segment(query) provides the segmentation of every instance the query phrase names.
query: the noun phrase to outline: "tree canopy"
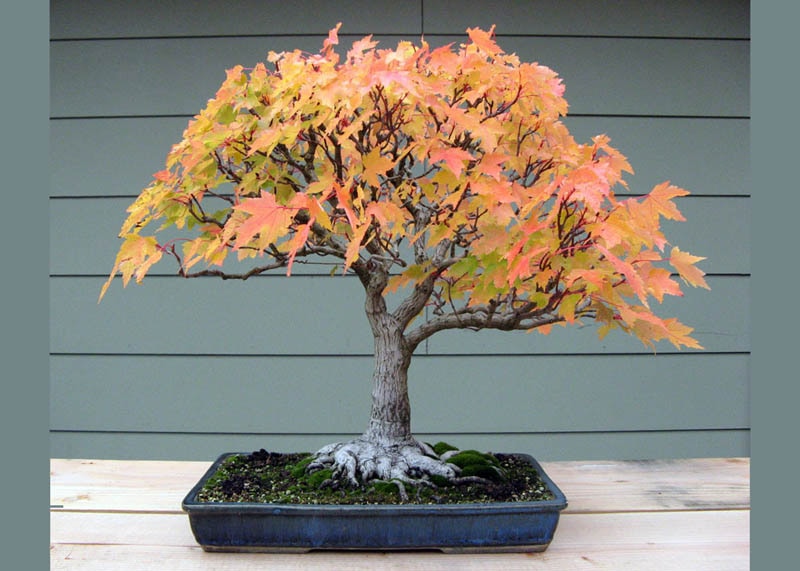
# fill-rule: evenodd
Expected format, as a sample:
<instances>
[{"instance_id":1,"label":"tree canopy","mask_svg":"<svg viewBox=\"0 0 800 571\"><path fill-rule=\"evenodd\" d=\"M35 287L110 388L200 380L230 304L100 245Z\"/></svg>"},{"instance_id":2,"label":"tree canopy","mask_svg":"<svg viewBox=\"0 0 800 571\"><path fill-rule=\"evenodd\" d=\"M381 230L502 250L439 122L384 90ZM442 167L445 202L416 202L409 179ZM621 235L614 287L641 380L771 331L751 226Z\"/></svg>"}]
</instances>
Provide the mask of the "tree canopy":
<instances>
[{"instance_id":1,"label":"tree canopy","mask_svg":"<svg viewBox=\"0 0 800 571\"><path fill-rule=\"evenodd\" d=\"M675 319L657 317L650 304L681 293L679 279L693 286L708 287L696 262L703 260L670 244L660 228L662 219L684 220L673 200L689 193L665 181L646 194L627 192L625 198L616 195L633 169L604 134L584 144L576 142L562 121L568 110L561 78L547 66L525 62L499 48L492 30L469 29L467 42L438 47L402 41L393 49L381 49L371 36L358 40L341 56L337 51L339 25L330 32L319 53L272 52L253 68L233 67L212 99L189 123L181 140L170 149L164 166L130 207L120 233L122 244L101 298L117 273L125 284L141 281L154 264L166 256L176 259L181 276L215 275L242 279L278 268L290 275L296 262L333 256L343 273L355 273L366 285L375 274L386 275L380 294L401 290L409 293L394 315L406 326L427 307L429 317L410 334L413 343L448 328L540 329L585 318L599 321L601 336L616 327L633 334L648 346L665 339L677 347L700 348L689 327ZM185 237L161 243L146 227L185 230ZM253 262L243 274L226 271L231 257Z\"/></svg>"}]
</instances>

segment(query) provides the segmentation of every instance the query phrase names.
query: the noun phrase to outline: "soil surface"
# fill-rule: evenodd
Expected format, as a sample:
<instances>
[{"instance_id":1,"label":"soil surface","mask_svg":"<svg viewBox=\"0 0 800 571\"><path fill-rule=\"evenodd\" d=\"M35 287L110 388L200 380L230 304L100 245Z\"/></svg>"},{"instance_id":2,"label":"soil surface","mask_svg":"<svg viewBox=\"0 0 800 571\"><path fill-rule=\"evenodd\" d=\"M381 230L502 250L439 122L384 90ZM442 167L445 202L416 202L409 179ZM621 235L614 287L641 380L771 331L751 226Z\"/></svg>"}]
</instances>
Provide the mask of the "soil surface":
<instances>
[{"instance_id":1,"label":"soil surface","mask_svg":"<svg viewBox=\"0 0 800 571\"><path fill-rule=\"evenodd\" d=\"M379 481L357 488L332 480L329 469L307 474L304 467L311 461L311 455L306 453L291 454L268 452L263 449L252 453L229 456L211 477L197 496L197 500L203 502L253 502L257 503L367 505L372 504L448 504L550 500L553 496L532 466L524 460L512 455L488 454L475 451L464 451L449 460L462 466L462 472L479 473L483 482L453 484L440 479L430 484L416 487L405 484L406 500L402 499L398 483Z\"/></svg>"}]
</instances>

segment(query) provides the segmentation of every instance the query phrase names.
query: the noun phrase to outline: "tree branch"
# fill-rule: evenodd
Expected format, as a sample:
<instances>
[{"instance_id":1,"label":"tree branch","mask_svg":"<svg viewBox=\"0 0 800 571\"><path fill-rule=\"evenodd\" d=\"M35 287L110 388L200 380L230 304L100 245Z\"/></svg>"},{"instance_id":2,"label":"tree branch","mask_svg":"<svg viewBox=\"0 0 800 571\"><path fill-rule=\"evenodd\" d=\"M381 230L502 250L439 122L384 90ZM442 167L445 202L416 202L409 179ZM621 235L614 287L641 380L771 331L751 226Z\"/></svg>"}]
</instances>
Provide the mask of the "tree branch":
<instances>
[{"instance_id":1,"label":"tree branch","mask_svg":"<svg viewBox=\"0 0 800 571\"><path fill-rule=\"evenodd\" d=\"M468 306L437 317L420 325L406 335L409 344L414 347L437 332L450 329L493 329L506 331L519 330L529 331L539 327L562 322L566 319L550 308L530 310L530 304L525 304L525 310L506 310L498 313L496 305L482 304L475 306ZM594 311L589 308L591 300L587 298L576 307L575 314L576 318L583 317L593 317Z\"/></svg>"}]
</instances>

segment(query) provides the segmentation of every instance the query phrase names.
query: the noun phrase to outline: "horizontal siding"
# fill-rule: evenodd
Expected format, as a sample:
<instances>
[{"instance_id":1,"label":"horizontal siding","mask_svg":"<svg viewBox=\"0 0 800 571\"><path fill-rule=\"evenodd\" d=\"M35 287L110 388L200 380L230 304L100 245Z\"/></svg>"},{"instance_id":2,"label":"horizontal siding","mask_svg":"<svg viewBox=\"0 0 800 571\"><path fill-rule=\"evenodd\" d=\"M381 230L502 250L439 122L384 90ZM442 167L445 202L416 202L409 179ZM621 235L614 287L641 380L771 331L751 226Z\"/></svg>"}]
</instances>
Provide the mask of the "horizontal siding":
<instances>
[{"instance_id":1,"label":"horizontal siding","mask_svg":"<svg viewBox=\"0 0 800 571\"><path fill-rule=\"evenodd\" d=\"M531 356L512 358L502 356L416 357L410 371L410 391L415 429L424 433L468 432L503 433L654 431L697 429L740 429L749 425L747 355L696 355L687 358L671 355L613 356ZM51 427L60 430L146 431L199 433L219 432L286 434L359 432L367 426L372 358L304 357L280 357L96 356L91 362L76 356L55 356L52 362ZM226 405L213 415L200 414L210 401ZM83 396L94 394L105 403L101 410Z\"/></svg>"},{"instance_id":2,"label":"horizontal siding","mask_svg":"<svg viewBox=\"0 0 800 571\"><path fill-rule=\"evenodd\" d=\"M631 117L568 117L565 121L576 140L589 143L591 137L605 132L611 137L613 145L627 157L635 170L635 175L627 177L631 192L643 193L664 180L668 180L691 191L693 195L748 196L751 191L749 176L749 121L745 119L699 119ZM134 196L150 182L152 173L162 168L166 154L172 145L179 140L189 117L125 118L51 121L50 153L51 197L81 197Z\"/></svg>"},{"instance_id":3,"label":"horizontal siding","mask_svg":"<svg viewBox=\"0 0 800 571\"><path fill-rule=\"evenodd\" d=\"M440 333L420 349L411 370L415 433L430 441L444 439L466 447L527 452L545 460L570 460L749 455L749 353L750 347L749 2L666 2L625 0L598 7L592 0L509 0L321 1L239 0L234 10L205 0L150 3L51 1L50 272L51 276L51 452L52 456L208 460L227 450L310 450L360 432L368 407L372 341L363 315L361 290L353 278L327 279L328 266L296 266L293 279L274 276L227 284L211 279L184 281L169 275L175 269L164 262L142 286L113 286L100 306L96 297L114 258L125 207L163 164L165 153L220 84L226 68L262 61L268 51L300 48L316 52L331 26L343 21L340 50L370 32L385 46L424 35L433 46L463 41L466 27L497 25L498 43L508 51L554 68L565 81L570 109L567 125L579 141L606 132L636 168L629 192L638 194L667 179L694 194L678 203L688 222L668 225L666 232L681 248L703 256L712 291L688 289L684 299L665 302L663 310L694 326L707 351L676 353L666 344L654 355L633 338L613 333L599 342L592 327L554 330L550 335L456 332Z\"/></svg>"},{"instance_id":4,"label":"horizontal siding","mask_svg":"<svg viewBox=\"0 0 800 571\"><path fill-rule=\"evenodd\" d=\"M50 274L55 275L75 275L98 276L107 275L112 267L120 241L116 237L125 218L125 210L133 198L108 198L110 199L52 200L50 206ZM683 250L707 258L698 265L708 274L749 274L751 260L749 228L751 200L746 197L687 197L676 202L686 219L684 222L664 222L664 232L668 239ZM328 274L336 260L319 258L314 261L322 265L310 265L296 264L292 275L313 273ZM173 259L166 259L153 267L149 275L175 275L177 268ZM182 235L174 230L166 230L157 235L162 244ZM243 268L250 262L246 261L239 265ZM236 255L231 255L231 261L236 262Z\"/></svg>"},{"instance_id":5,"label":"horizontal siding","mask_svg":"<svg viewBox=\"0 0 800 571\"><path fill-rule=\"evenodd\" d=\"M509 37L500 39L502 47L528 61L538 61L556 70L564 80L571 114L726 117L749 117L749 42L734 40L719 41L624 38L531 38ZM240 64L248 68L265 58L267 51L299 49L315 52L321 48L321 39L315 35L267 38L198 38L56 42L51 44L51 117L195 115L216 91L224 77L224 70ZM425 36L432 46L464 41L462 36ZM390 38L387 45L394 46L398 38ZM137 57L130 57L133 48Z\"/></svg>"},{"instance_id":6,"label":"horizontal siding","mask_svg":"<svg viewBox=\"0 0 800 571\"><path fill-rule=\"evenodd\" d=\"M655 0L624 0L599 4L596 0L546 1L490 0L424 0L425 33L459 33L468 27L496 25L498 34L615 36L738 38L749 37L749 4L745 2L732 2L728 0L673 0L666 2Z\"/></svg>"},{"instance_id":7,"label":"horizontal siding","mask_svg":"<svg viewBox=\"0 0 800 571\"><path fill-rule=\"evenodd\" d=\"M746 277L714 277L707 278L711 291L700 289L688 289L682 298L665 298L663 304L653 307L655 313L676 318L695 329L692 334L707 352L733 352L750 351L750 280ZM429 340L428 349L431 354L490 354L494 352L509 354L547 353L552 354L621 353L647 353L651 351L634 338L617 331L611 332L602 340L597 339L597 326L591 322L579 327L554 327L549 335L543 336L537 333L523 334L506 334L500 331L484 331L477 333L465 330L453 330L440 332ZM676 351L669 343L663 341L656 344L656 350L660 353L668 353Z\"/></svg>"},{"instance_id":8,"label":"horizontal siding","mask_svg":"<svg viewBox=\"0 0 800 571\"><path fill-rule=\"evenodd\" d=\"M50 350L55 353L210 354L291 355L371 355L374 342L363 311L363 292L356 278L317 276L284 278L277 276L223 284L212 278L189 280L173 277L148 277L142 285L130 285L125 291L117 281L100 304L96 301L104 278L64 277L51 279L51 307ZM465 353L544 354L651 353L637 339L615 331L600 341L592 324L584 327L554 327L548 336L537 333L456 330L439 332L427 342L431 354ZM695 327L698 340L709 352L749 352L749 277L709 277L710 291L690 288L681 299L665 299L662 312ZM659 352L673 352L670 344L659 343Z\"/></svg>"},{"instance_id":9,"label":"horizontal siding","mask_svg":"<svg viewBox=\"0 0 800 571\"><path fill-rule=\"evenodd\" d=\"M83 0L79 3L51 1L51 35L52 39L238 35L323 34L338 21L345 21L344 30L354 33L461 33L468 27L497 25L498 33L534 35L642 36L657 37L749 38L749 3L726 0L683 1L627 0L605 3L600 10L596 0L536 0L521 2L516 0L406 0L399 2L376 2L372 0L340 0L336 3L323 0L286 2L282 0L237 0L235 10L218 10L219 3L209 0L149 3L143 15L141 4L103 0Z\"/></svg>"},{"instance_id":10,"label":"horizontal siding","mask_svg":"<svg viewBox=\"0 0 800 571\"><path fill-rule=\"evenodd\" d=\"M283 0L236 0L230 9L213 0L202 0L162 2L148 2L145 10L140 3L100 0L82 0L78 3L56 0L51 2L51 39L210 36L326 34L338 21L345 21L349 32L374 33L421 33L422 1L418 0L391 2L377 2L373 0L296 0L290 3Z\"/></svg>"},{"instance_id":11,"label":"horizontal siding","mask_svg":"<svg viewBox=\"0 0 800 571\"><path fill-rule=\"evenodd\" d=\"M541 461L582 460L630 460L709 457L746 457L750 455L749 430L698 430L690 431L605 433L601 432L556 434L483 434L473 433L417 434L420 439L430 442L446 441L463 448L502 452L518 452L531 454ZM355 436L355 434L296 435L268 434L208 434L163 433L69 432L53 431L51 438L51 458L94 458L211 461L224 452L264 449L283 452L316 450L327 444Z\"/></svg>"}]
</instances>

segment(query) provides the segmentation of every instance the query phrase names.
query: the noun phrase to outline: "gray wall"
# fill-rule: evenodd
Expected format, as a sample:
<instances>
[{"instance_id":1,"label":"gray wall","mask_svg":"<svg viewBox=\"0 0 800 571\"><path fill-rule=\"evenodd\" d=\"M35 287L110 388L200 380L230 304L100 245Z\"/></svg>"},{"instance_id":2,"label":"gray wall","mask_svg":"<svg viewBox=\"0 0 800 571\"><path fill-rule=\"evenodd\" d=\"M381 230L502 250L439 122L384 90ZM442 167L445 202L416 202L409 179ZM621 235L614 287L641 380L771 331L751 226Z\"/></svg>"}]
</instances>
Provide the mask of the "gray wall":
<instances>
[{"instance_id":1,"label":"gray wall","mask_svg":"<svg viewBox=\"0 0 800 571\"><path fill-rule=\"evenodd\" d=\"M424 35L432 45L463 40L466 27L496 25L501 47L554 68L565 80L570 108L569 127L580 140L605 131L636 168L630 191L641 194L666 178L694 193L678 202L689 222L668 225L667 232L682 249L705 256L711 291L688 289L683 299L664 302L663 310L694 326L705 351L675 351L665 344L654 354L619 332L599 341L592 326L550 334L448 332L433 337L412 364L411 393L415 432L428 440L445 439L463 447L530 452L542 460L727 456L749 456L749 289L750 285L749 76L749 4L731 1L527 1L493 0L337 1L145 2L52 0L51 5L51 333L51 455L57 457L211 460L225 450L309 450L362 430L368 415L372 343L363 313L360 286L350 278L329 278L325 268L306 268L290 279L277 275L230 284L212 279L180 280L164 262L139 287L114 284L101 305L95 302L119 246L116 237L127 206L148 182L191 117L215 91L229 66L254 64L269 51L299 47L316 52L330 27L343 20L342 44L372 33L387 45Z\"/></svg>"}]
</instances>

